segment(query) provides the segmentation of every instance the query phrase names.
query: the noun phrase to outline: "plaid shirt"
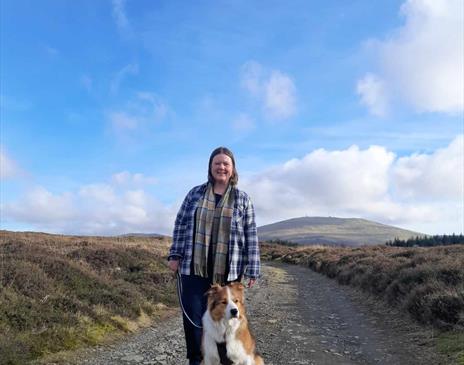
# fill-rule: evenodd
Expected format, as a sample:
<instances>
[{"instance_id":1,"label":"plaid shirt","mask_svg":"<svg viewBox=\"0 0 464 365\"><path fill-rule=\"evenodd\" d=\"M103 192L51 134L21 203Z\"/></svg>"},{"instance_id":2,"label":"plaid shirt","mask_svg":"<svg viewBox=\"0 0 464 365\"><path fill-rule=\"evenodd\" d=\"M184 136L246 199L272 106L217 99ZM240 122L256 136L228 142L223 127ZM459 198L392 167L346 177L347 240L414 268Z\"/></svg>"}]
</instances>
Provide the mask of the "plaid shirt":
<instances>
[{"instance_id":1,"label":"plaid shirt","mask_svg":"<svg viewBox=\"0 0 464 365\"><path fill-rule=\"evenodd\" d=\"M235 188L235 200L229 240L229 274L227 280L230 281L236 280L242 273L247 278L257 279L260 275L260 257L254 209L250 199L246 193ZM173 236L173 240L168 259L181 259L179 273L190 276L193 246L193 235L195 224L195 213L199 202L206 190L207 182L190 190L183 202L176 218Z\"/></svg>"}]
</instances>

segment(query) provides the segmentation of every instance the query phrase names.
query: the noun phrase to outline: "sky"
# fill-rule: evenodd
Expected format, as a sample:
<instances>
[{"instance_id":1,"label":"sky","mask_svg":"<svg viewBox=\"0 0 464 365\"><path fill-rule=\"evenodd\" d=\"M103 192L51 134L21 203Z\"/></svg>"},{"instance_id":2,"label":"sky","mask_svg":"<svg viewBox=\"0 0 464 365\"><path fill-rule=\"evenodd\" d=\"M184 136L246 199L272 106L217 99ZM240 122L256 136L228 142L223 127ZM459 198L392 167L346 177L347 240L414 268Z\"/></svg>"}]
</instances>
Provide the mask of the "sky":
<instances>
[{"instance_id":1,"label":"sky","mask_svg":"<svg viewBox=\"0 0 464 365\"><path fill-rule=\"evenodd\" d=\"M428 234L464 233L464 2L460 0L435 0L271 1L79 0L5 0L0 2L0 119L0 207L1 229L71 234L108 235L135 232L171 234L177 210L189 189L206 181L209 156L214 148L224 145L234 151L239 177L239 188L247 192L253 201L258 226L300 216L359 217Z\"/></svg>"}]
</instances>

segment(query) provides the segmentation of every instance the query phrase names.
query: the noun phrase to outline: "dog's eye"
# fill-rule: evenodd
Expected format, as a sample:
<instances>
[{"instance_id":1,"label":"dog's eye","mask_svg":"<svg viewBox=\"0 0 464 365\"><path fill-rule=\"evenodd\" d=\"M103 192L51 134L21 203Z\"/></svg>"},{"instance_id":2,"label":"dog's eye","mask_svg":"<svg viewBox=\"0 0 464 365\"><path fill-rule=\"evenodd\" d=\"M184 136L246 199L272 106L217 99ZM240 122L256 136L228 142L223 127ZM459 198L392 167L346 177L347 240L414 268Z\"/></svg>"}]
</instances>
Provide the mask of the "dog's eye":
<instances>
[{"instance_id":1,"label":"dog's eye","mask_svg":"<svg viewBox=\"0 0 464 365\"><path fill-rule=\"evenodd\" d=\"M221 303L225 305L227 304L227 300L223 300Z\"/></svg>"},{"instance_id":2,"label":"dog's eye","mask_svg":"<svg viewBox=\"0 0 464 365\"><path fill-rule=\"evenodd\" d=\"M238 303L240 301L238 299L234 299L234 303Z\"/></svg>"}]
</instances>

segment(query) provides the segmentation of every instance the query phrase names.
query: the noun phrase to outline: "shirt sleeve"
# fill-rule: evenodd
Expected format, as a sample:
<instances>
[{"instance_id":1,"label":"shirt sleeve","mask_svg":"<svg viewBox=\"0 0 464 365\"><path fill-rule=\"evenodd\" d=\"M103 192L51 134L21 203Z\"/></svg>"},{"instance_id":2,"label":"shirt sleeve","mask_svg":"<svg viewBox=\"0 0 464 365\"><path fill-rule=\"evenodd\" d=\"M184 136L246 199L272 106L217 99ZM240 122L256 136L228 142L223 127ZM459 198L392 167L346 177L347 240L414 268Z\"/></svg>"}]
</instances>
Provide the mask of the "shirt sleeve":
<instances>
[{"instance_id":1,"label":"shirt sleeve","mask_svg":"<svg viewBox=\"0 0 464 365\"><path fill-rule=\"evenodd\" d=\"M178 260L183 258L184 247L185 243L186 229L186 216L191 194L191 191L185 198L177 214L174 227L173 236L173 241L169 253L168 260Z\"/></svg>"},{"instance_id":2,"label":"shirt sleeve","mask_svg":"<svg viewBox=\"0 0 464 365\"><path fill-rule=\"evenodd\" d=\"M257 233L257 229L255 221L255 214L253 205L250 199L248 197L246 206L244 220L245 220L244 231L245 239L246 243L248 264L245 273L245 277L255 279L259 278L260 274L260 252L258 238Z\"/></svg>"}]
</instances>

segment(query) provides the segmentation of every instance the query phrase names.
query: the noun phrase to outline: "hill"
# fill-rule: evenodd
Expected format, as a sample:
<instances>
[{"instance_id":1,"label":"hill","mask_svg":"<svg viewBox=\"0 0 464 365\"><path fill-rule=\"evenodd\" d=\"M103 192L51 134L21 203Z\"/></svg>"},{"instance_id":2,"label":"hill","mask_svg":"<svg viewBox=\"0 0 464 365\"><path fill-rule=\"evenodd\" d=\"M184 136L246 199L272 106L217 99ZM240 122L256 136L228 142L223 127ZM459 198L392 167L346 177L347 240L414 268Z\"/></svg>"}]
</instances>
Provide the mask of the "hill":
<instances>
[{"instance_id":1,"label":"hill","mask_svg":"<svg viewBox=\"0 0 464 365\"><path fill-rule=\"evenodd\" d=\"M125 233L115 237L142 237L146 238L163 239L170 239L170 237L168 236L156 233Z\"/></svg>"},{"instance_id":2,"label":"hill","mask_svg":"<svg viewBox=\"0 0 464 365\"><path fill-rule=\"evenodd\" d=\"M258 228L258 233L260 240L265 241L276 240L293 242L299 244L320 244L340 246L350 246L354 247L364 245L370 245L383 244L390 240L397 238L406 240L411 237L420 236L424 236L424 234L387 225L364 219L356 218L316 217L302 217L282 221L267 225L262 226Z\"/></svg>"}]
</instances>

